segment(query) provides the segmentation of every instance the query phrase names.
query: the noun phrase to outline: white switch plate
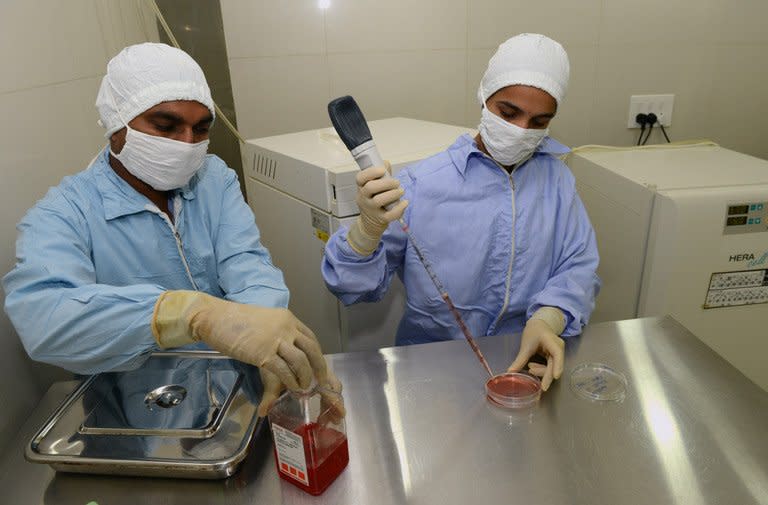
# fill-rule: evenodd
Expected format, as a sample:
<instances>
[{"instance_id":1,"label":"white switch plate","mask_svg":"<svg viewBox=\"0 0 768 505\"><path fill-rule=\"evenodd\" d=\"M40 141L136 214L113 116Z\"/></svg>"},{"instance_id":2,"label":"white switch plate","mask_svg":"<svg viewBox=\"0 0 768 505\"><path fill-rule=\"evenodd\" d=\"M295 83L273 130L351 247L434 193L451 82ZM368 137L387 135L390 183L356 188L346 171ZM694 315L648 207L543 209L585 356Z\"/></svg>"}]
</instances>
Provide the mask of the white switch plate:
<instances>
[{"instance_id":1,"label":"white switch plate","mask_svg":"<svg viewBox=\"0 0 768 505\"><path fill-rule=\"evenodd\" d=\"M636 121L637 114L642 113L647 114L653 112L657 117L659 122L664 126L671 126L674 99L674 95L670 94L662 95L634 95L630 97L628 128L640 128L640 126Z\"/></svg>"}]
</instances>

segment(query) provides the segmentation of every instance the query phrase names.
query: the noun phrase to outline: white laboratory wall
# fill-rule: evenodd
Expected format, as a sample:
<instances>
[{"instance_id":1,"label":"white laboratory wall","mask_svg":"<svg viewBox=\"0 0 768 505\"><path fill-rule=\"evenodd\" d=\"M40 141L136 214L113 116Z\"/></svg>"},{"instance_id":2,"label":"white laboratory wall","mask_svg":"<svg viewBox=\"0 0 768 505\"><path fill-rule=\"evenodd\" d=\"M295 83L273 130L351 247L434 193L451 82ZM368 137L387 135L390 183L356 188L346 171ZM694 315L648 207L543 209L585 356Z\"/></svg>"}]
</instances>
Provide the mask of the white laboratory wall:
<instances>
[{"instance_id":1,"label":"white laboratory wall","mask_svg":"<svg viewBox=\"0 0 768 505\"><path fill-rule=\"evenodd\" d=\"M15 252L16 224L30 207L65 176L82 170L104 143L103 130L95 123L98 118L94 105L97 90L108 60L127 44L157 39L157 31L147 8L135 1L105 2L98 0L38 1L4 0L0 6L0 97L0 175L2 179L0 205L0 275L4 275L14 264ZM32 363L27 357L4 311L0 311L0 433L0 449L12 435L54 378L64 376L57 368ZM0 290L0 304L4 303L4 294Z\"/></svg>"},{"instance_id":2,"label":"white laboratory wall","mask_svg":"<svg viewBox=\"0 0 768 505\"><path fill-rule=\"evenodd\" d=\"M760 0L652 0L640 2L628 0L406 0L220 0L239 127L250 138L328 126L325 102L344 93L356 96L369 119L404 116L475 127L480 116L475 92L488 60L498 44L516 32L542 32L562 42L571 57L572 75L569 93L552 128L553 135L572 146L590 143L625 145L635 142L638 131L626 129L629 99L632 94L675 93L675 109L669 133L673 139L710 138L731 149L768 159L767 127L763 116L768 110L768 34L763 25L768 16L768 2ZM663 140L659 132L655 132L650 142Z\"/></svg>"}]
</instances>

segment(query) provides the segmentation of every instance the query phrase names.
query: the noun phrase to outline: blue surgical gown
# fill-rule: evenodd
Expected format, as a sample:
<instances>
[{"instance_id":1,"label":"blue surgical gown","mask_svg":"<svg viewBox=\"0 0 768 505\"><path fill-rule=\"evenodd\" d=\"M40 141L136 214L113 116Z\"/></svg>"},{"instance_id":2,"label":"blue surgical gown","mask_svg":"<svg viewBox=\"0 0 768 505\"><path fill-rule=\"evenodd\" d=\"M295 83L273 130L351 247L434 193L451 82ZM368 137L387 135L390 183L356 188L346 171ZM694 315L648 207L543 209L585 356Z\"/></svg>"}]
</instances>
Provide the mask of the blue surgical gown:
<instances>
[{"instance_id":1,"label":"blue surgical gown","mask_svg":"<svg viewBox=\"0 0 768 505\"><path fill-rule=\"evenodd\" d=\"M287 307L289 294L280 270L273 266L267 250L261 244L253 213L244 201L236 175L220 158L210 155L188 185L174 192L171 199L175 226L152 203L121 178L109 167L107 150L103 151L88 169L64 179L29 211L18 225L17 263L3 279L5 309L31 358L84 374L135 368L157 347L150 326L156 299L165 290L196 289L227 300L270 307Z\"/></svg>"},{"instance_id":2,"label":"blue surgical gown","mask_svg":"<svg viewBox=\"0 0 768 505\"><path fill-rule=\"evenodd\" d=\"M472 136L464 135L446 150L403 170L397 176L409 201L404 220L473 334L479 336L520 332L530 315L542 306L558 307L566 316L565 337L579 334L589 319L600 284L596 271L599 259L594 231L575 188L574 177L557 155L568 152L568 148L547 137L531 158L509 174L479 150ZM362 257L348 246L346 227L342 227L328 241L321 269L327 286L344 304L378 301L383 297L394 275L399 275L406 289L406 304L396 337L397 345L463 338L462 334L399 224L395 222L388 227L377 250L369 257Z\"/></svg>"}]
</instances>

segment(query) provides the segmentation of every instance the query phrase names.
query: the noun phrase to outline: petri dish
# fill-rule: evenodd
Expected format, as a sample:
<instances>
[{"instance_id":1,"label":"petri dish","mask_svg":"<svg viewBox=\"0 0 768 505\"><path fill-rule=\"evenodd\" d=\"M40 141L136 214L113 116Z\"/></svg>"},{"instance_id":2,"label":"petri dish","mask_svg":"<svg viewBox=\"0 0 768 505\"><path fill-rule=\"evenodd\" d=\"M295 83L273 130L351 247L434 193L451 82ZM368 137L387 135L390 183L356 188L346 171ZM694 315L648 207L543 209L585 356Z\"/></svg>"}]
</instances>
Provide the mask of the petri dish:
<instances>
[{"instance_id":1,"label":"petri dish","mask_svg":"<svg viewBox=\"0 0 768 505\"><path fill-rule=\"evenodd\" d=\"M625 376L608 365L601 363L584 363L577 366L572 372L570 378L570 387L577 395L585 399L600 401L611 401L618 402L623 400L626 396L627 380Z\"/></svg>"},{"instance_id":2,"label":"petri dish","mask_svg":"<svg viewBox=\"0 0 768 505\"><path fill-rule=\"evenodd\" d=\"M541 392L541 383L539 379L526 373L515 372L495 375L488 380L485 385L487 399L495 405L507 408L524 408L534 404L539 400Z\"/></svg>"}]
</instances>

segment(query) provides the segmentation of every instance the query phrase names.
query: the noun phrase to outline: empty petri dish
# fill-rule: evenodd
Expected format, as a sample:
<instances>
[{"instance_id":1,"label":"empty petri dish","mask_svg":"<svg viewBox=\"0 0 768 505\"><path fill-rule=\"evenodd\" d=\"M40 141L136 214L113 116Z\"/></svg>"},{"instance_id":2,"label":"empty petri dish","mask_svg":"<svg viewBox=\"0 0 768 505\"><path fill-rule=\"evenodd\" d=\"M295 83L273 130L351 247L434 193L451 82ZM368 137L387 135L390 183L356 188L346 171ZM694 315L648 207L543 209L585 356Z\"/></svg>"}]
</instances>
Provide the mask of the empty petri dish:
<instances>
[{"instance_id":1,"label":"empty petri dish","mask_svg":"<svg viewBox=\"0 0 768 505\"><path fill-rule=\"evenodd\" d=\"M601 363L584 363L577 366L572 372L570 378L570 388L579 396L586 399L601 401L621 401L625 398L627 386L627 381L625 376L608 365Z\"/></svg>"},{"instance_id":2,"label":"empty petri dish","mask_svg":"<svg viewBox=\"0 0 768 505\"><path fill-rule=\"evenodd\" d=\"M534 404L539 400L541 392L541 384L539 379L526 373L515 372L499 374L492 377L485 383L486 394L489 401L499 406L507 408L523 408Z\"/></svg>"}]
</instances>

